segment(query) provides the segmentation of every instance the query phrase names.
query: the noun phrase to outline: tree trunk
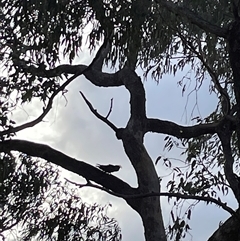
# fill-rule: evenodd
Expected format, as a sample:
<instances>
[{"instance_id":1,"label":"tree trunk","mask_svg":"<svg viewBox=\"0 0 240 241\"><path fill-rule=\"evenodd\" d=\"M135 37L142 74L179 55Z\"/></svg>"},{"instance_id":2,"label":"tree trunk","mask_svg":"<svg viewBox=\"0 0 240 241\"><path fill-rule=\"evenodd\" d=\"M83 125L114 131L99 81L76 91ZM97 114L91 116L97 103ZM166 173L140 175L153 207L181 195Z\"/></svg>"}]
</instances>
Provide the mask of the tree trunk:
<instances>
[{"instance_id":1,"label":"tree trunk","mask_svg":"<svg viewBox=\"0 0 240 241\"><path fill-rule=\"evenodd\" d=\"M124 131L122 138L125 151L132 163L136 172L138 179L138 194L151 193L151 192L158 193L160 192L160 184L159 179L157 175L155 167L152 160L148 154L143 144L141 139L133 135L132 132L128 132L128 126ZM143 223L145 234L145 241L167 241L166 236L160 204L160 197L145 197L147 198L128 199L127 201L132 208L138 212L141 217Z\"/></svg>"},{"instance_id":2,"label":"tree trunk","mask_svg":"<svg viewBox=\"0 0 240 241\"><path fill-rule=\"evenodd\" d=\"M140 205L139 213L142 219L143 224L145 232L145 237L146 241L165 241L167 240L163 223L162 214L160 206L160 201L159 197L153 197L149 198L150 197L142 199L139 203Z\"/></svg>"},{"instance_id":3,"label":"tree trunk","mask_svg":"<svg viewBox=\"0 0 240 241\"><path fill-rule=\"evenodd\" d=\"M220 226L219 227L208 240L209 241L239 241L240 239L240 219L239 215L240 213L238 209L237 213L238 217L236 216L231 216L225 223Z\"/></svg>"}]
</instances>

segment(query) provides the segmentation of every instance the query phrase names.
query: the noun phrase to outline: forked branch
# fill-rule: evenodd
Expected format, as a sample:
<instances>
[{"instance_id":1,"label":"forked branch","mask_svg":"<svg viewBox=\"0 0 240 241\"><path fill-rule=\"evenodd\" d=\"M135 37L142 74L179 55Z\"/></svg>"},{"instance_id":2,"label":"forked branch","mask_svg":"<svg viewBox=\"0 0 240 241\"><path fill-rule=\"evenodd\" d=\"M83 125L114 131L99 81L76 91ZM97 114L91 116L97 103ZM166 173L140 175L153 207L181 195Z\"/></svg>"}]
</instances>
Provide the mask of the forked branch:
<instances>
[{"instance_id":1,"label":"forked branch","mask_svg":"<svg viewBox=\"0 0 240 241\"><path fill-rule=\"evenodd\" d=\"M90 102L81 91L79 91L82 97L91 111L97 118L101 120L109 126L109 127L115 131L115 134L118 130L118 129L113 123L108 120L109 113L106 117L105 117L98 113L96 109L94 109L94 108ZM111 112L111 107L110 110Z\"/></svg>"}]
</instances>

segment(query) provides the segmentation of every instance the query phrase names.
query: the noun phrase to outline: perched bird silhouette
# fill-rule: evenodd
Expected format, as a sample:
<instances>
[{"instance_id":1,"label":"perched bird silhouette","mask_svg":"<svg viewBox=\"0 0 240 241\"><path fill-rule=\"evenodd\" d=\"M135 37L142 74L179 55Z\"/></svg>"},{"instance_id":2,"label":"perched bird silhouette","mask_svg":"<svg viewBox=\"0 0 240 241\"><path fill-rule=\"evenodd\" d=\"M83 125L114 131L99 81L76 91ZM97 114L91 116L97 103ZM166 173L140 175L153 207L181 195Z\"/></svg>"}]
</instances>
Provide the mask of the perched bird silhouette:
<instances>
[{"instance_id":1,"label":"perched bird silhouette","mask_svg":"<svg viewBox=\"0 0 240 241\"><path fill-rule=\"evenodd\" d=\"M112 164L107 165L103 165L97 164L96 166L103 171L107 173L111 173L113 172L120 171L118 170L122 167L119 165L110 165Z\"/></svg>"}]
</instances>

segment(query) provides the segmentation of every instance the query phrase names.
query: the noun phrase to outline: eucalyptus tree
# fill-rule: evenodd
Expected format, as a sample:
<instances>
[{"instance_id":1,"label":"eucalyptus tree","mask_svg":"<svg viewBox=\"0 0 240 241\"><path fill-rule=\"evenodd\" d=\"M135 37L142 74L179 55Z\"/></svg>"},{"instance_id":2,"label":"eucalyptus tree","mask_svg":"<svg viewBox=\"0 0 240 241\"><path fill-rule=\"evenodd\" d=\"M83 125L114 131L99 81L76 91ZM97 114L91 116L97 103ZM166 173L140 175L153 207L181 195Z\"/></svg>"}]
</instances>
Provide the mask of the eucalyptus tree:
<instances>
[{"instance_id":1,"label":"eucalyptus tree","mask_svg":"<svg viewBox=\"0 0 240 241\"><path fill-rule=\"evenodd\" d=\"M94 186L126 200L127 204L139 213L143 223L146 240L167 240L167 234L179 241L189 229L187 221L191 215L191 208L184 217L173 217L174 223L165 230L161 211L160 196L177 197L176 205L187 198L217 204L224 210L229 212L231 216L213 235L209 240L239 240L239 212L230 207L219 198L219 189L225 194L230 190L239 204L240 194L238 173L240 142L240 65L239 61L240 51L240 32L239 1L195 0L184 0L174 1L160 0L104 1L96 0L24 1L16 0L11 2L5 0L1 2L1 60L4 71L1 80L1 138L0 149L2 153L2 163L13 150L32 157L37 157L60 166L85 178L88 186ZM88 99L81 93L90 110L96 117L109 126L123 145L124 150L136 172L138 187L134 188L122 180L106 173L84 162L72 158L46 145L16 139L18 132L41 123L50 111L55 97L64 92L65 88L83 74L94 85L101 87L113 87L125 86L130 95L130 117L125 127L119 127L96 111ZM142 80L135 72L137 68L141 68L145 76L150 76L158 82L165 74L175 74L188 65L194 74L192 81L196 81L197 89L208 78L212 79L210 89L215 92L219 101L215 111L208 116L198 118L194 125L182 126L170 121L146 117L145 92ZM178 172L178 179L174 179L167 184L169 191L161 194L159 178L156 172L154 163L144 145L144 134L152 132L166 135L166 147L171 149L176 143L185 147L186 163L190 170ZM16 123L11 118L11 114L17 105L24 103L30 103L35 99L39 99L43 105L42 115L26 123ZM101 43L103 43L90 65L73 65L72 61L81 55L80 49L83 45L84 29L90 26L91 29L88 34L88 50L93 51ZM114 73L106 73L101 70L105 64L118 70ZM61 64L60 49L68 60L68 64ZM181 84L184 92L186 83L182 80Z\"/></svg>"}]
</instances>

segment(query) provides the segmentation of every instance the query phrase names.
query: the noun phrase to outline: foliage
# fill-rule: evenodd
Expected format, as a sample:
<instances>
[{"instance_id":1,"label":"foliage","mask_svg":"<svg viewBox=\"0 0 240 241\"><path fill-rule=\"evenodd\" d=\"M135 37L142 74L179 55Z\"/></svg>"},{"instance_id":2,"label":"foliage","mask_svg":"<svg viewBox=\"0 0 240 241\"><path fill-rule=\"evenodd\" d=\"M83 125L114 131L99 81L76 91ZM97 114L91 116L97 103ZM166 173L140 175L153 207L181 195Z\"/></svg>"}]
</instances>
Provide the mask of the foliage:
<instances>
[{"instance_id":1,"label":"foliage","mask_svg":"<svg viewBox=\"0 0 240 241\"><path fill-rule=\"evenodd\" d=\"M45 70L58 64L61 56L71 61L79 55L83 44L83 36L87 34L89 41L89 50L95 49L105 34L110 39L111 49L106 60L114 67L118 60L121 67L127 62L133 62L142 67L146 75L151 72L153 77L158 81L162 74L171 73L175 74L178 70L182 71L188 63L196 76L197 81L202 82L207 75L206 66L210 66L221 81L231 80L231 73L227 59L227 46L224 40L216 37L201 30L197 27L185 21L184 17L175 15L164 10L158 1L143 0L139 1L117 1L113 3L109 1L51 1L45 0L40 2L35 0L27 1L17 0L13 2L1 1L0 7L1 21L0 44L2 49L0 58L6 74L1 77L1 96L2 108L9 99L10 93L16 93L11 105L15 106L17 102L30 102L34 97L40 99L46 105L47 101L60 85L64 76L55 77L47 76ZM207 20L225 26L232 18L227 1L218 2L218 7L214 12L215 1L207 1L201 2L192 0L190 5L183 0L183 7L186 3L190 9L198 9L199 13L204 15L208 12ZM2 109L1 121L4 128L11 127L9 113ZM198 59L199 55L204 61L205 65ZM43 73L36 75L36 70ZM91 30L86 32L86 27Z\"/></svg>"},{"instance_id":2,"label":"foliage","mask_svg":"<svg viewBox=\"0 0 240 241\"><path fill-rule=\"evenodd\" d=\"M186 93L187 80L193 76L196 85L195 92L199 89L206 78L211 78L210 93L215 92L219 100L218 107L207 117L192 116L193 122L198 125L216 123L225 118L222 98L227 97L232 112L231 117L235 118L235 110L236 102L233 69L229 60L229 43L226 37L218 36L190 20L186 13L195 13L196 21L205 21L213 26L229 30L235 18L232 6L235 1L201 0L180 0L174 1L152 0L113 1L105 0L65 0L55 1L44 0L12 1L2 0L0 4L1 27L0 34L0 60L3 71L0 77L0 112L1 140L14 137L16 124L11 115L17 105L31 103L35 98L42 102L43 113L51 108L53 98L60 92L64 93L63 84L74 71L64 71L58 67L63 59L73 67L72 63L79 56L87 38L89 53L93 52L103 40L109 40L109 50L104 60L110 67L122 69L125 65L132 69L141 68L146 79L149 75L158 82L165 74L175 75L180 71L189 71L189 78L186 76L177 83L182 87L182 94ZM89 237L101 239L106 236L120 238L119 229L111 219L108 229L100 228L109 222L102 223L94 213L105 211L96 205L91 208L79 203L79 199L73 194L69 194L66 188L61 186L57 173L49 164L45 170L35 161L26 156L20 156L15 163L15 157L7 154L2 157L1 170L3 174L2 186L4 195L3 214L3 230L7 230L20 223L24 226L23 238L28 239L35 235L38 239L51 237L55 239L76 239L82 235L83 229ZM164 163L171 171L172 179L166 184L169 192L220 199L221 195L228 195L231 186L224 170L227 163L219 135L217 132L186 138L166 136L165 150L169 151L177 146L182 148L183 167L173 165L168 157L163 158ZM183 207L183 200L174 201L175 212L171 212L172 225L167 226L171 240L174 236L179 240L190 230L188 223L192 210L197 202L191 205L182 213L177 212L177 207ZM231 150L234 163L233 168L235 173L239 172L238 132L231 130ZM172 11L167 11L166 4L173 4L183 14L177 14ZM90 227L85 225L94 221L98 225ZM44 207L43 202L51 200L49 207ZM78 213L88 214L82 220ZM42 215L42 211L49 212L47 217ZM83 228L73 233L80 224ZM28 222L28 215L35 221ZM51 195L60 198L51 199ZM39 233L37 227L42 227ZM36 205L39 210L35 210Z\"/></svg>"},{"instance_id":3,"label":"foliage","mask_svg":"<svg viewBox=\"0 0 240 241\"><path fill-rule=\"evenodd\" d=\"M113 3L109 1L51 1L45 0L40 2L35 0L27 1L17 0L13 2L1 1L0 9L1 19L0 45L2 50L0 56L2 66L5 70L1 80L1 125L5 130L12 126L15 121L10 119L11 110L20 100L20 103L29 102L34 98L40 99L45 105L52 94L57 90L64 79L64 74L58 77L46 76L46 70L55 66L59 63L61 56L71 61L80 54L83 43L83 36L87 35L90 50L95 49L105 34L110 39L111 49L106 60L114 67L118 60L121 67L127 62L135 62L145 70L145 77L149 73L158 81L162 74L171 73L175 74L178 70L182 71L188 63L196 76L197 81L202 82L207 75L207 66L215 70L215 74L220 80L229 82L231 78L225 41L205 32L194 25L187 22L183 16L177 16L164 10L158 1L143 0L139 1L117 1ZM217 2L218 8L214 10L215 1L191 1L190 5L183 0L183 7L186 3L190 9L198 9L199 14L207 15L207 20L224 26L230 22L233 17L228 6L228 1ZM203 59L204 63L199 60L199 56ZM91 30L86 32L86 27ZM11 101L8 105L9 100L11 95ZM12 93L15 93L13 98Z\"/></svg>"},{"instance_id":4,"label":"foliage","mask_svg":"<svg viewBox=\"0 0 240 241\"><path fill-rule=\"evenodd\" d=\"M1 226L0 228L2 235L12 236L15 239L20 240L121 240L120 230L115 220L106 217L107 207L101 207L96 204L91 206L82 202L77 189L60 180L59 172L54 166L43 161L33 159L25 155L21 155L17 157L6 155L2 155L0 160L1 182Z\"/></svg>"}]
</instances>

